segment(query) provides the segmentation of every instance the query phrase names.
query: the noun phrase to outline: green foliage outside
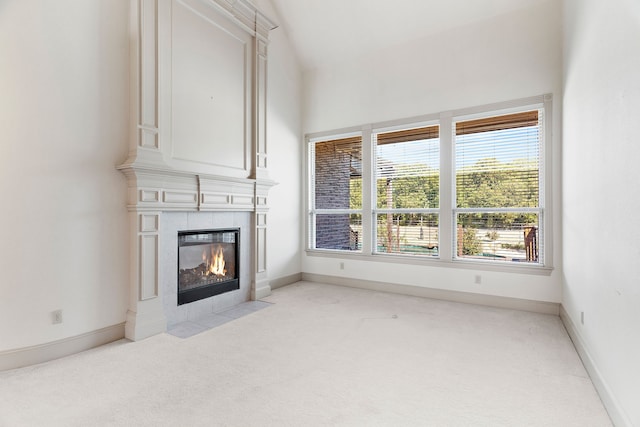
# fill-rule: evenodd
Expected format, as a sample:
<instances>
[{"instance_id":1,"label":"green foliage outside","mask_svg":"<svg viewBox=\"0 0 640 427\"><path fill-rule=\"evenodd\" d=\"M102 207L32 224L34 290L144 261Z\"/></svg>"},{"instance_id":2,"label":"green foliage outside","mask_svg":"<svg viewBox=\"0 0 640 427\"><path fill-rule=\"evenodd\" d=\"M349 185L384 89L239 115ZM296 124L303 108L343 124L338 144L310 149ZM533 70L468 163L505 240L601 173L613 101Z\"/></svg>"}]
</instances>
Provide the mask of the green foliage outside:
<instances>
[{"instance_id":1,"label":"green foliage outside","mask_svg":"<svg viewBox=\"0 0 640 427\"><path fill-rule=\"evenodd\" d=\"M352 178L350 181L350 209L362 209L362 177Z\"/></svg>"},{"instance_id":2,"label":"green foliage outside","mask_svg":"<svg viewBox=\"0 0 640 427\"><path fill-rule=\"evenodd\" d=\"M507 163L502 163L495 159L481 159L473 166L459 171L456 176L457 196L456 205L460 208L509 208L538 207L539 195L539 172L537 163L520 160ZM480 214L462 215L461 222L464 227L477 226L482 225L483 228L510 228L516 225L537 224L537 214L524 214L504 213L502 214Z\"/></svg>"},{"instance_id":3,"label":"green foliage outside","mask_svg":"<svg viewBox=\"0 0 640 427\"><path fill-rule=\"evenodd\" d=\"M475 255L481 252L481 243L477 236L477 229L470 227L463 229L463 255Z\"/></svg>"},{"instance_id":4,"label":"green foliage outside","mask_svg":"<svg viewBox=\"0 0 640 427\"><path fill-rule=\"evenodd\" d=\"M539 176L537 164L520 160L503 164L495 159L482 159L473 166L459 171L456 176L457 194L456 205L460 208L470 208L537 207L539 195ZM390 209L418 209L439 207L439 172L423 165L396 165L395 177L391 179L383 178L377 180L377 207ZM503 214L472 214L463 216L462 223L463 227L509 228L517 224L537 224L537 214L523 214L505 213ZM352 180L351 207L355 209L362 207L361 179ZM416 214L402 214L397 217L401 225L415 224Z\"/></svg>"},{"instance_id":5,"label":"green foliage outside","mask_svg":"<svg viewBox=\"0 0 640 427\"><path fill-rule=\"evenodd\" d=\"M493 159L482 159L472 166L459 170L456 176L457 193L456 204L458 208L501 208L508 207L519 208L538 207L539 191L539 175L537 163L520 160L506 163ZM377 209L419 209L439 207L439 171L432 169L425 165L394 165L392 178L379 178L376 183L377 201ZM463 255L476 255L482 251L481 242L477 235L477 229L507 229L520 228L526 225L538 225L538 215L525 213L458 214L458 224L463 226ZM388 251L397 250L402 241L399 226L422 226L426 218L425 214L402 213L393 215L389 221L379 222L378 231L378 242ZM355 209L362 209L362 178L353 178L351 184L350 208ZM499 235L494 230L492 235L486 235L491 240L497 241ZM513 249L520 249L521 244L513 244Z\"/></svg>"},{"instance_id":6,"label":"green foliage outside","mask_svg":"<svg viewBox=\"0 0 640 427\"><path fill-rule=\"evenodd\" d=\"M401 165L395 167L395 177L391 179L383 178L378 180L376 187L377 193L377 208L401 209L412 209L439 208L439 171L424 165ZM395 221L399 226L422 225L424 214L394 214Z\"/></svg>"}]
</instances>

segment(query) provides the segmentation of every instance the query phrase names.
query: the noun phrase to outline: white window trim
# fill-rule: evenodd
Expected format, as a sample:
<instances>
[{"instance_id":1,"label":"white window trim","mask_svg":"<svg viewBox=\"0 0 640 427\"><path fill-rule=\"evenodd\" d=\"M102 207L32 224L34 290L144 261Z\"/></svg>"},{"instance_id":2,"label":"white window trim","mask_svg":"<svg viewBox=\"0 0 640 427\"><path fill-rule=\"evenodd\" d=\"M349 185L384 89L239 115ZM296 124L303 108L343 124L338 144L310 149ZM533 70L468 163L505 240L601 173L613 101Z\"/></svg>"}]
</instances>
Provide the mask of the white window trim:
<instances>
[{"instance_id":1,"label":"white window trim","mask_svg":"<svg viewBox=\"0 0 640 427\"><path fill-rule=\"evenodd\" d=\"M305 226L306 236L306 248L321 252L335 252L340 253L345 252L332 249L327 249L315 248L316 243L315 238L315 216L319 214L360 214L363 218L365 209L318 209L314 207L315 191L314 185L315 179L315 175L310 175L313 169L312 165L314 161L313 153L309 150L309 146L313 143L337 139L356 137L361 137L364 145L364 134L361 128L350 128L337 132L325 132L306 137L307 141L305 149L305 155L306 159L304 171L305 175L307 193L305 198L306 202L305 206L306 216ZM364 251L353 251L353 253L362 254Z\"/></svg>"},{"instance_id":2,"label":"white window trim","mask_svg":"<svg viewBox=\"0 0 640 427\"><path fill-rule=\"evenodd\" d=\"M550 275L553 269L553 245L551 240L553 235L551 158L552 134L552 94L531 97L410 118L376 123L305 135L305 175L307 193L305 197L305 243L307 255L314 256L442 267L509 272L538 275ZM542 264L514 263L504 263L488 260L454 258L453 249L456 237L453 231L454 215L465 210L455 208L454 190L453 186L455 182L453 122L492 115L506 114L529 108L544 108L544 133L540 156L541 161L540 172L541 177L540 206L531 210L540 213L541 238L544 249ZM375 215L384 209L373 209L374 195L374 177L375 153L370 140L373 132L419 127L423 123L440 125L440 196L439 217L439 257L405 254L386 254L374 252L372 246L375 241ZM312 211L313 183L310 176L311 160L310 145L315 142L356 135L362 135L363 176L370 177L362 182L362 213L363 235L368 236L363 242L362 251L355 252L312 248L310 218ZM507 209L499 208L491 211Z\"/></svg>"},{"instance_id":3,"label":"white window trim","mask_svg":"<svg viewBox=\"0 0 640 427\"><path fill-rule=\"evenodd\" d=\"M440 259L440 246L436 257L432 255L428 256L407 253L399 254L378 252L374 250L373 242L377 242L377 220L376 216L379 214L410 213L432 213L438 215L438 234L442 235L440 220L442 210L441 205L437 208L423 208L391 209L377 208L376 173L375 167L376 163L376 154L375 145L372 139L373 134L420 128L430 126L441 126L440 121L440 115L430 115L397 121L380 123L371 125L371 132L368 145L371 152L371 175L366 175L372 178L368 180L371 187L370 200L370 209L371 215L369 215L371 222L370 242L371 250L367 253L375 257L388 256L395 258L402 257L414 257L420 259L428 258L437 260ZM442 143L440 139L439 146ZM439 158L442 159L442 153Z\"/></svg>"}]
</instances>

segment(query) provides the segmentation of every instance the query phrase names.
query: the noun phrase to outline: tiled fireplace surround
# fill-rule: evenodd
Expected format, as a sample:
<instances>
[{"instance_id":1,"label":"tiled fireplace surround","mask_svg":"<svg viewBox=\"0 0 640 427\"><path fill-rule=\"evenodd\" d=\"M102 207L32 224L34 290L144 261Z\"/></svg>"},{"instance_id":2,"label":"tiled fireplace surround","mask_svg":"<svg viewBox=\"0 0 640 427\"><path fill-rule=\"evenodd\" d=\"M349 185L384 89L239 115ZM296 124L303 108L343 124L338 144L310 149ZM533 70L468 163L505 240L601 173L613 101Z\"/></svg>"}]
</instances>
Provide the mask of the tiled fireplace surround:
<instances>
[{"instance_id":1,"label":"tiled fireplace surround","mask_svg":"<svg viewBox=\"0 0 640 427\"><path fill-rule=\"evenodd\" d=\"M223 310L247 301L261 298L270 294L271 290L266 270L267 206L267 191L275 183L265 180L225 178L155 170L144 171L129 165L119 167L128 177L130 193L130 241L131 251L130 302L125 329L126 338L138 340L164 331L179 323ZM240 228L240 289L178 306L177 302L178 232L184 231Z\"/></svg>"},{"instance_id":2,"label":"tiled fireplace surround","mask_svg":"<svg viewBox=\"0 0 640 427\"><path fill-rule=\"evenodd\" d=\"M129 305L124 335L131 340L139 340L164 331L179 323L269 295L271 290L266 269L268 192L275 183L268 177L266 129L266 86L268 33L276 26L247 0L132 0L131 5L131 82L131 117L130 148L127 160L117 168L127 177L130 251ZM179 306L177 302L177 234L181 231L240 227L240 289ZM211 106L226 111L225 115L212 114ZM194 123L193 117L205 118Z\"/></svg>"},{"instance_id":3,"label":"tiled fireplace surround","mask_svg":"<svg viewBox=\"0 0 640 427\"><path fill-rule=\"evenodd\" d=\"M250 300L251 296L251 280L245 270L251 271L252 260L251 241L251 214L247 212L167 212L162 215L160 227L162 231L160 238L165 247L159 257L160 269L159 285L162 289L164 311L167 321L168 330L182 322L195 320ZM240 289L181 305L177 305L177 284L178 232L188 230L228 229L231 228L240 228L240 250L239 254L240 278Z\"/></svg>"}]
</instances>

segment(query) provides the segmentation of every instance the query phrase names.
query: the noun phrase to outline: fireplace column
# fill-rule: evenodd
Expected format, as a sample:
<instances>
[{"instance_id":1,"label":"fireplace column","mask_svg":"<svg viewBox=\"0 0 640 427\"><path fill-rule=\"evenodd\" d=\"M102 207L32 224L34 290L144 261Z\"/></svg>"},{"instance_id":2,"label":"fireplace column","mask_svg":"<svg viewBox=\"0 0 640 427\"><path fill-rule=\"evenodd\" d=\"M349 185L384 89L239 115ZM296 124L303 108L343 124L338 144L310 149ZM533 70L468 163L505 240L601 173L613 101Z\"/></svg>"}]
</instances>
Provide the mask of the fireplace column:
<instances>
[{"instance_id":1,"label":"fireplace column","mask_svg":"<svg viewBox=\"0 0 640 427\"><path fill-rule=\"evenodd\" d=\"M267 217L268 207L267 194L269 190L275 183L269 179L268 168L266 125L267 73L268 58L267 51L269 41L268 36L269 32L274 26L267 18L258 11L256 11L254 23L254 68L256 72L254 83L255 112L254 117L254 145L255 159L254 176L256 180L255 191L255 207L253 216L254 238L254 281L252 285L252 299L255 300L269 295L271 290L267 274L266 262L267 256Z\"/></svg>"},{"instance_id":2,"label":"fireplace column","mask_svg":"<svg viewBox=\"0 0 640 427\"><path fill-rule=\"evenodd\" d=\"M140 212L134 211L130 214L130 230L136 230L131 235L130 299L131 303L127 315L125 330L125 336L130 339L136 341L166 330L166 321L159 286L159 267L158 263L160 246L160 212Z\"/></svg>"},{"instance_id":3,"label":"fireplace column","mask_svg":"<svg viewBox=\"0 0 640 427\"><path fill-rule=\"evenodd\" d=\"M253 216L253 220L255 233L254 238L255 242L254 271L254 281L252 285L252 299L256 300L270 295L271 289L268 278L266 265L267 255L267 214L268 210L267 199L267 194L271 185L264 185L256 184L255 209Z\"/></svg>"}]
</instances>

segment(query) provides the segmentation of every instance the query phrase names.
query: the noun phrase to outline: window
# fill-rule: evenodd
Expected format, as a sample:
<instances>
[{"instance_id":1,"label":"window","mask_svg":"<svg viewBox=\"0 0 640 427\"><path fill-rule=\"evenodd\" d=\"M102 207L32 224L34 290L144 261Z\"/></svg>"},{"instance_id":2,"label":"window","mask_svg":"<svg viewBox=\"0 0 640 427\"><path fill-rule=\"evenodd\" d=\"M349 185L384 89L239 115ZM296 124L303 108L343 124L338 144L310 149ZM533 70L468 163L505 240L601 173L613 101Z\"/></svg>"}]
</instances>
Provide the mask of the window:
<instances>
[{"instance_id":1,"label":"window","mask_svg":"<svg viewBox=\"0 0 640 427\"><path fill-rule=\"evenodd\" d=\"M375 147L376 203L375 211L376 225L376 244L373 251L380 253L393 253L438 256L438 239L440 154L439 149L439 125L425 127L395 131L374 133L373 138Z\"/></svg>"},{"instance_id":2,"label":"window","mask_svg":"<svg viewBox=\"0 0 640 427\"><path fill-rule=\"evenodd\" d=\"M535 272L540 267L550 267L549 226L549 193L545 162L551 97L546 95L494 105L440 113L409 120L366 125L360 128L308 137L308 190L308 249L315 254L367 257L383 260L415 263L444 261L464 265L489 265Z\"/></svg>"},{"instance_id":3,"label":"window","mask_svg":"<svg viewBox=\"0 0 640 427\"><path fill-rule=\"evenodd\" d=\"M361 241L362 207L362 136L353 136L344 138L313 142L311 147L312 195L312 208L310 212L310 239L312 248L353 251L360 250Z\"/></svg>"},{"instance_id":4,"label":"window","mask_svg":"<svg viewBox=\"0 0 640 427\"><path fill-rule=\"evenodd\" d=\"M539 235L542 212L540 200L541 189L540 158L542 109L518 113L454 122L455 144L455 218L457 226L456 239L456 257L539 263L541 248Z\"/></svg>"}]
</instances>

